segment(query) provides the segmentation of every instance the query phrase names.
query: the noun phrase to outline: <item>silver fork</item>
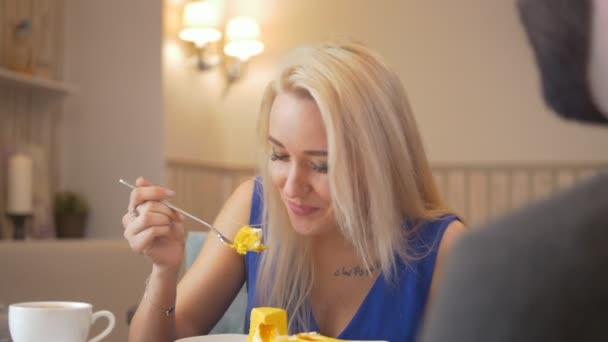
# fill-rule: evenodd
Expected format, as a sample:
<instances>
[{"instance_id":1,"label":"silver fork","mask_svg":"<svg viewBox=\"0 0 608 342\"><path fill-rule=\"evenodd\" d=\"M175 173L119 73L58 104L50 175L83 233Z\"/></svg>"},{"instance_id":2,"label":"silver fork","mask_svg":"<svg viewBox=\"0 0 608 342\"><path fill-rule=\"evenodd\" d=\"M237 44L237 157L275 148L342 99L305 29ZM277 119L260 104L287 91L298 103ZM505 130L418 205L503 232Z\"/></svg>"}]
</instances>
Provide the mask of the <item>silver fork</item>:
<instances>
[{"instance_id":1,"label":"silver fork","mask_svg":"<svg viewBox=\"0 0 608 342\"><path fill-rule=\"evenodd\" d=\"M176 211L197 222L202 224L207 227L215 233L220 240L226 244L231 245L235 244L231 240L226 237L217 229L212 225L201 219L173 205L167 201L164 200L159 202L170 208ZM136 189L135 186L127 182L120 178L119 182L124 185L132 189Z\"/></svg>"}]
</instances>

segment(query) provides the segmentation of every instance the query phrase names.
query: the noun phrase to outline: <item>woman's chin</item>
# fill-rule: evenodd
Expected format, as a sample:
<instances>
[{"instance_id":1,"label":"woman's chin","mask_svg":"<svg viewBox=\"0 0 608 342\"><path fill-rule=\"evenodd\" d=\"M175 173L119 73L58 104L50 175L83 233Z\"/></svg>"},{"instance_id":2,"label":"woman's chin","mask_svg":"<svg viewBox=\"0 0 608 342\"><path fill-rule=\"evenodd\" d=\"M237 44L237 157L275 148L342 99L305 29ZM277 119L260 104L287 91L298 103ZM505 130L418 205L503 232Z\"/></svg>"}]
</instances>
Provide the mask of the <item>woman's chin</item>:
<instances>
[{"instance_id":1,"label":"woman's chin","mask_svg":"<svg viewBox=\"0 0 608 342\"><path fill-rule=\"evenodd\" d=\"M320 225L312 220L306 219L299 216L290 215L290 221L293 228L296 233L303 236L312 236L318 234L320 230Z\"/></svg>"},{"instance_id":2,"label":"woman's chin","mask_svg":"<svg viewBox=\"0 0 608 342\"><path fill-rule=\"evenodd\" d=\"M295 232L300 235L305 236L313 236L317 234L319 230L317 225L311 224L307 224L300 222L294 222L292 219L292 226Z\"/></svg>"},{"instance_id":3,"label":"woman's chin","mask_svg":"<svg viewBox=\"0 0 608 342\"><path fill-rule=\"evenodd\" d=\"M310 222L302 222L299 220L290 219L293 229L298 235L311 237L314 236L319 236L327 234L332 231L332 225L322 221Z\"/></svg>"},{"instance_id":4,"label":"woman's chin","mask_svg":"<svg viewBox=\"0 0 608 342\"><path fill-rule=\"evenodd\" d=\"M291 225L296 233L303 236L312 236L324 234L335 225L328 215L328 212L324 210L318 210L312 214L304 215L289 211L288 214Z\"/></svg>"}]
</instances>

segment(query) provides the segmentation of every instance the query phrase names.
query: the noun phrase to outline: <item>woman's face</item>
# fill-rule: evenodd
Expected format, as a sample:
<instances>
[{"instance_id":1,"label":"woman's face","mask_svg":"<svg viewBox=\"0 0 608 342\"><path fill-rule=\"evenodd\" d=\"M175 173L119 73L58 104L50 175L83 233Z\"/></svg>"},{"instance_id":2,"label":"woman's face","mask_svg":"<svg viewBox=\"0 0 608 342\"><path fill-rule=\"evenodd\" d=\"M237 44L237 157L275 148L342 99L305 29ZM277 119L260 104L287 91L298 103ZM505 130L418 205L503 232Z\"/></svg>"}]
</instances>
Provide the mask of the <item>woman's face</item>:
<instances>
[{"instance_id":1,"label":"woman's face","mask_svg":"<svg viewBox=\"0 0 608 342\"><path fill-rule=\"evenodd\" d=\"M314 100L305 96L286 92L278 94L272 105L269 122L269 133L268 142L271 147L270 164L269 168L272 181L279 191L293 226L297 233L304 235L318 235L335 228L335 221L331 204L330 190L328 178L327 149L327 141L326 130L318 108Z\"/></svg>"}]
</instances>

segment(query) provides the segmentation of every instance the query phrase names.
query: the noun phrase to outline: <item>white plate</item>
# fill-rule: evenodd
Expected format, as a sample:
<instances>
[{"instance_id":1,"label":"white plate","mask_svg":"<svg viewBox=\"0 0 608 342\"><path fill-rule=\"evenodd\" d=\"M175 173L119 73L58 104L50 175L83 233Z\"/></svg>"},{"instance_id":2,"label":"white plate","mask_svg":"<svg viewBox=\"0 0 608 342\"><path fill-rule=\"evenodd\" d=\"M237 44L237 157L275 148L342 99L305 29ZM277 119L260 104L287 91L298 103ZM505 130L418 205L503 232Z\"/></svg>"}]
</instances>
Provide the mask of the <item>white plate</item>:
<instances>
[{"instance_id":1,"label":"white plate","mask_svg":"<svg viewBox=\"0 0 608 342\"><path fill-rule=\"evenodd\" d=\"M243 334L216 334L214 335L210 335L191 337L178 340L174 342L245 342L247 339L247 335ZM384 341L347 341L350 342L386 342Z\"/></svg>"},{"instance_id":2,"label":"white plate","mask_svg":"<svg viewBox=\"0 0 608 342\"><path fill-rule=\"evenodd\" d=\"M192 337L180 339L174 342L245 342L248 336L244 334L215 334L213 335L209 335Z\"/></svg>"}]
</instances>

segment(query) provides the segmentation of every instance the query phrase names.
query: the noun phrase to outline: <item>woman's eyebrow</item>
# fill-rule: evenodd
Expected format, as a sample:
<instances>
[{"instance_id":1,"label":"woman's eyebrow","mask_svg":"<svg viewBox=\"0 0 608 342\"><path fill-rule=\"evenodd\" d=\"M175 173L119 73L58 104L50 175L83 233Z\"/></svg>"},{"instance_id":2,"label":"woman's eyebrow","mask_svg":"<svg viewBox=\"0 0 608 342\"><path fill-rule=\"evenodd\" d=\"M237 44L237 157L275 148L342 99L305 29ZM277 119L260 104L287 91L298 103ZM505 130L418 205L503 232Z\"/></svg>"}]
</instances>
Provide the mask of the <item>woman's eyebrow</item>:
<instances>
[{"instance_id":1,"label":"woman's eyebrow","mask_svg":"<svg viewBox=\"0 0 608 342\"><path fill-rule=\"evenodd\" d=\"M326 150L305 150L304 153L311 156L315 156L326 157L328 154ZM275 138L271 136L268 136L268 140L273 144L279 147L284 148L284 145L279 141Z\"/></svg>"},{"instance_id":2,"label":"woman's eyebrow","mask_svg":"<svg viewBox=\"0 0 608 342\"><path fill-rule=\"evenodd\" d=\"M327 151L321 150L305 150L304 153L311 156L318 156L325 157L328 155Z\"/></svg>"},{"instance_id":3,"label":"woman's eyebrow","mask_svg":"<svg viewBox=\"0 0 608 342\"><path fill-rule=\"evenodd\" d=\"M282 148L284 148L284 145L279 141L271 136L269 136L268 139L270 142Z\"/></svg>"}]
</instances>

